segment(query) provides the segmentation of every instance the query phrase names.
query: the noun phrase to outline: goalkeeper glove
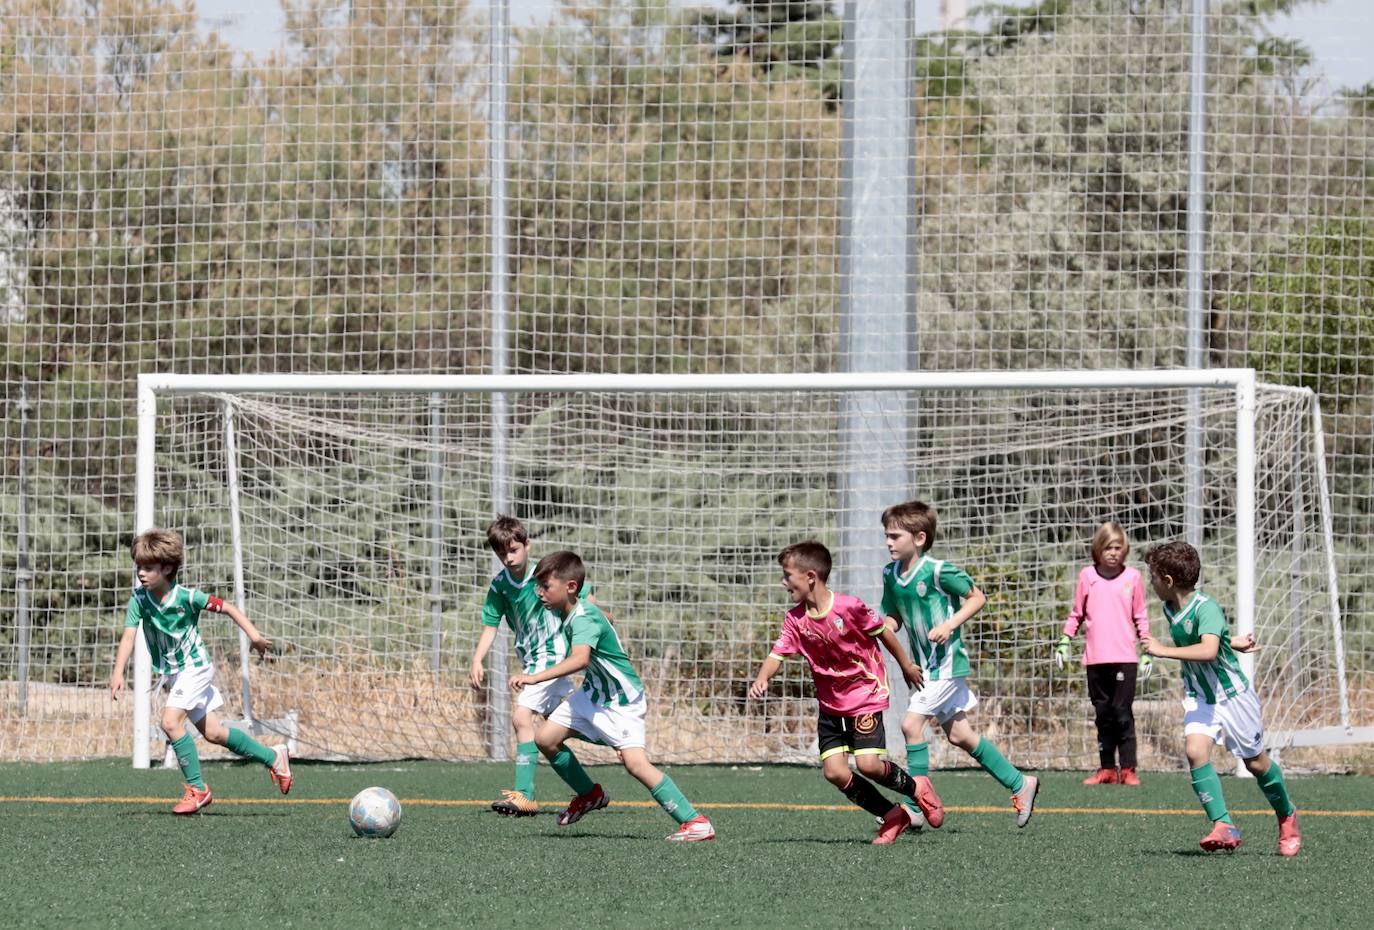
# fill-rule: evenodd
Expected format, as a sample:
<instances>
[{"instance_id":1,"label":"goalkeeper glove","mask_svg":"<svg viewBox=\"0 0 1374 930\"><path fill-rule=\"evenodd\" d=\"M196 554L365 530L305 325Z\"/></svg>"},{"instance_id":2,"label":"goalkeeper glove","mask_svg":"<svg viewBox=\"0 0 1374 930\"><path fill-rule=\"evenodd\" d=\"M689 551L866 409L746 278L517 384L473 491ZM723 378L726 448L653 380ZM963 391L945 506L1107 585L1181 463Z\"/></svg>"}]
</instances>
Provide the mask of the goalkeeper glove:
<instances>
[{"instance_id":1,"label":"goalkeeper glove","mask_svg":"<svg viewBox=\"0 0 1374 930\"><path fill-rule=\"evenodd\" d=\"M1150 655L1146 654L1141 656L1138 662L1138 674L1141 679L1149 678L1153 670L1153 661Z\"/></svg>"},{"instance_id":2,"label":"goalkeeper glove","mask_svg":"<svg viewBox=\"0 0 1374 930\"><path fill-rule=\"evenodd\" d=\"M1071 640L1069 636L1065 635L1061 635L1059 644L1055 650L1054 656L1056 665L1058 669L1063 669L1069 657L1070 652Z\"/></svg>"}]
</instances>

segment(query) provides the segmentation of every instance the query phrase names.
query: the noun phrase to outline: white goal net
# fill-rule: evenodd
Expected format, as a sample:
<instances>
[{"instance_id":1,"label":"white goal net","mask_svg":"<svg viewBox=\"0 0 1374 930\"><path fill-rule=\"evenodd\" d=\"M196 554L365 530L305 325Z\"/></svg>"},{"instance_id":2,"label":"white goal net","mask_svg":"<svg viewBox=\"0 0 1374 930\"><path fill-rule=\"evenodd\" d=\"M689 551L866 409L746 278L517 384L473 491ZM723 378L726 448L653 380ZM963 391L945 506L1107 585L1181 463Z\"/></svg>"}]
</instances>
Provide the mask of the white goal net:
<instances>
[{"instance_id":1,"label":"white goal net","mask_svg":"<svg viewBox=\"0 0 1374 930\"><path fill-rule=\"evenodd\" d=\"M891 463L863 459L846 450L842 420L846 391L817 389L816 375L790 389L673 390L697 382L661 377L659 389L590 390L508 390L521 379L358 379L354 389L241 391L226 377L212 390L166 392L156 401L139 522L178 527L188 538L184 582L232 598L237 563L245 609L282 650L272 662L249 664L244 689L232 624L206 624L227 695L252 707L230 706L260 720L294 719L300 754L328 758L486 758L508 747L501 692L473 692L466 676L494 563L482 531L497 510L520 517L534 534L534 553L577 549L650 691L649 750L668 762L814 760L815 706L805 665L791 661L762 702L745 699L748 684L776 635L786 606L775 555L786 544L813 537L831 546L851 592L876 605L883 566L879 512L846 512L845 472L891 475ZM1079 667L1056 671L1051 656L1093 528L1111 518L1129 529L1135 566L1149 545L1184 537L1189 478L1184 439L1190 420L1200 428L1203 586L1225 606L1235 631L1252 624L1262 645L1254 673L1271 731L1303 731L1343 722L1338 632L1318 446L1310 394L1261 386L1255 391L1252 492L1247 419L1238 416L1236 387L976 388L991 376L968 375L964 385L881 392L887 425L898 410L905 476L880 491L888 504L917 496L939 510L937 554L965 568L989 595L989 605L965 627L981 726L1028 766L1087 765L1095 756L1092 717ZM1171 766L1177 753L1179 688L1176 664L1160 660L1157 675L1142 682L1136 710L1143 767ZM842 527L870 527L872 546L856 552L841 545ZM509 421L505 442L494 441L492 422ZM1161 612L1150 596L1155 632L1164 635Z\"/></svg>"}]
</instances>

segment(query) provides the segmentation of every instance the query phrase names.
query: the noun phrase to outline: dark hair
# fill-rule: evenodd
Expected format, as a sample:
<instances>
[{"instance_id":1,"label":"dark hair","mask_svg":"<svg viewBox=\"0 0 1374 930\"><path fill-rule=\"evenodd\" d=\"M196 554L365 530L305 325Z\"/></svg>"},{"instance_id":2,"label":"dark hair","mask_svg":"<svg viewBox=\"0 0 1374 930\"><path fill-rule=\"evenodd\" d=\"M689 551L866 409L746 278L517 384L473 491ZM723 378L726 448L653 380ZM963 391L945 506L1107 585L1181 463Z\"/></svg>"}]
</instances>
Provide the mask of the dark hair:
<instances>
[{"instance_id":1,"label":"dark hair","mask_svg":"<svg viewBox=\"0 0 1374 930\"><path fill-rule=\"evenodd\" d=\"M937 521L935 509L929 505L918 500L911 500L888 507L883 513L881 521L884 530L894 525L910 533L914 536L925 533L925 544L922 551L928 551L935 543Z\"/></svg>"},{"instance_id":2,"label":"dark hair","mask_svg":"<svg viewBox=\"0 0 1374 930\"><path fill-rule=\"evenodd\" d=\"M832 568L832 557L830 551L818 541L809 540L788 546L779 553L777 562L785 569L791 563L803 571L814 571L822 582L827 581Z\"/></svg>"},{"instance_id":3,"label":"dark hair","mask_svg":"<svg viewBox=\"0 0 1374 930\"><path fill-rule=\"evenodd\" d=\"M136 565L156 564L160 566L172 566L171 570L168 574L168 581L174 580L183 563L184 557L184 543L182 537L177 532L167 529L149 529L135 537L131 546L131 556Z\"/></svg>"},{"instance_id":4,"label":"dark hair","mask_svg":"<svg viewBox=\"0 0 1374 930\"><path fill-rule=\"evenodd\" d=\"M1199 554L1190 544L1180 541L1175 541L1151 548L1144 556L1145 562L1157 575L1170 577L1176 587L1191 588L1195 586L1200 576L1201 566Z\"/></svg>"},{"instance_id":5,"label":"dark hair","mask_svg":"<svg viewBox=\"0 0 1374 930\"><path fill-rule=\"evenodd\" d=\"M529 538L526 529L521 521L513 517L500 515L486 528L486 536L490 548L499 555L503 555L509 550L511 542L527 543Z\"/></svg>"},{"instance_id":6,"label":"dark hair","mask_svg":"<svg viewBox=\"0 0 1374 930\"><path fill-rule=\"evenodd\" d=\"M538 561L535 572L536 583L546 584L551 577L563 581L571 581L576 583L576 593L580 594L584 585L586 576L584 563L578 554L569 550L559 550L543 556Z\"/></svg>"}]
</instances>

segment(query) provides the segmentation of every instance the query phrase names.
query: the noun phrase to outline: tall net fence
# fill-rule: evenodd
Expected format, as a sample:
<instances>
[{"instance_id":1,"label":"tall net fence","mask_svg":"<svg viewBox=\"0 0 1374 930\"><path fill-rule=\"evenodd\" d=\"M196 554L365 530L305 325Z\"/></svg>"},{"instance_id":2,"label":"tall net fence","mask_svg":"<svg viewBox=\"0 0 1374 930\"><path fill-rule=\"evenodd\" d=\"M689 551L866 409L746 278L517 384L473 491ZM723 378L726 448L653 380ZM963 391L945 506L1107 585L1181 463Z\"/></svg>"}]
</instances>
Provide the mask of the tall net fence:
<instances>
[{"instance_id":1,"label":"tall net fence","mask_svg":"<svg viewBox=\"0 0 1374 930\"><path fill-rule=\"evenodd\" d=\"M505 94L505 170L492 170L491 4L415 0L290 3L253 29L216 31L190 3L161 0L11 0L0 12L0 317L5 327L5 435L0 492L0 757L120 755L124 713L103 692L131 580L135 375L141 372L576 372L836 371L856 366L846 246L852 154L870 128L847 121L843 3L513 2ZM890 168L907 187L912 245L891 247L909 261L904 341L918 370L1177 367L1189 363L1188 197L1193 17L1187 0L1048 0L979 11L950 29L918 18L910 65L911 157ZM1339 2L1210 0L1206 26L1202 344L1206 365L1255 367L1265 380L1314 389L1326 420L1337 561L1351 682L1374 679L1370 600L1374 446L1374 225L1368 165L1374 152L1374 73L1362 73L1374 12ZM1071 561L1097 521L1120 513L1081 509L1054 542ZM517 485L517 514L550 538L564 534ZM85 723L104 734L62 748L33 735ZM479 577L490 563L475 551L452 577ZM1208 547L1234 529L1211 521L1202 530ZM1355 723L1374 724L1374 710L1356 701ZM778 537L802 530L779 518Z\"/></svg>"}]
</instances>

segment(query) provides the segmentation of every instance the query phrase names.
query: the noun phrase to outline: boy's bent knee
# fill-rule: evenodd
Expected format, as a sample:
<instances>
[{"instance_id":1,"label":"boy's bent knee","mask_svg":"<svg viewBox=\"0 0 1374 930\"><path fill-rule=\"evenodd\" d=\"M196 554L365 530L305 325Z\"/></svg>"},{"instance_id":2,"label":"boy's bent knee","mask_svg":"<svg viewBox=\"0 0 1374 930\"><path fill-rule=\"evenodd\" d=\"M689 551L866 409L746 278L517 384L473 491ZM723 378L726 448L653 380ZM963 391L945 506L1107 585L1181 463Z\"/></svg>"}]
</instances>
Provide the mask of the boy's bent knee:
<instances>
[{"instance_id":1,"label":"boy's bent knee","mask_svg":"<svg viewBox=\"0 0 1374 930\"><path fill-rule=\"evenodd\" d=\"M856 756L856 767L860 773L870 777L881 775L885 768L886 757L878 754L865 754Z\"/></svg>"}]
</instances>

